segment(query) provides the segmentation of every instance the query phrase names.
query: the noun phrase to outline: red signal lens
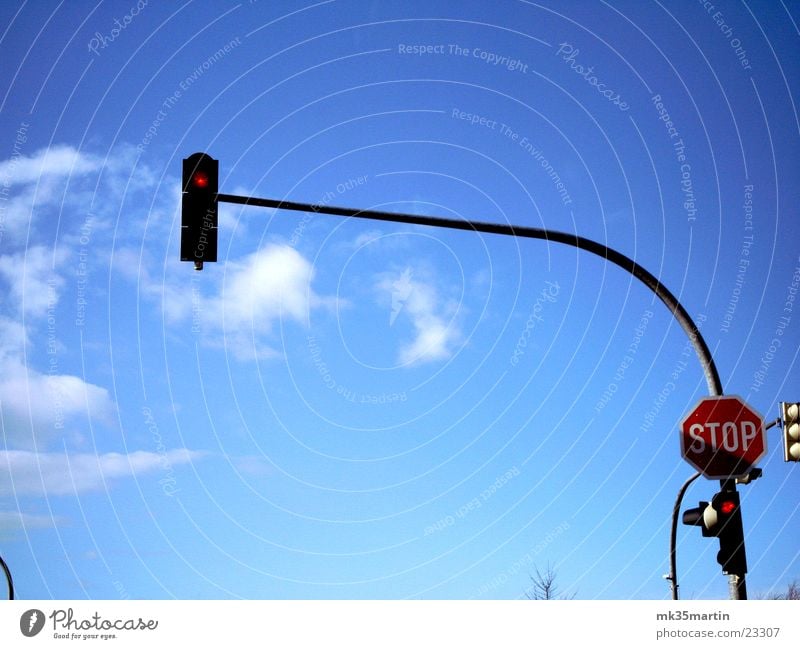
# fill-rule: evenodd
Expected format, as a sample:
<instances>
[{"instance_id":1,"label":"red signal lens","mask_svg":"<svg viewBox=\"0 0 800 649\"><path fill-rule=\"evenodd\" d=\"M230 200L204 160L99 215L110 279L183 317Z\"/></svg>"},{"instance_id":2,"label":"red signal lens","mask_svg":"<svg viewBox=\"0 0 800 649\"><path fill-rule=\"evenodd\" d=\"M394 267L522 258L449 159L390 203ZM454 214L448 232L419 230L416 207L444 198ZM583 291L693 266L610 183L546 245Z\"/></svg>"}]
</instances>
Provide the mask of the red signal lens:
<instances>
[{"instance_id":1,"label":"red signal lens","mask_svg":"<svg viewBox=\"0 0 800 649\"><path fill-rule=\"evenodd\" d=\"M201 188L206 188L209 183L209 177L204 171L198 171L193 174L192 179L192 183L194 187Z\"/></svg>"},{"instance_id":2,"label":"red signal lens","mask_svg":"<svg viewBox=\"0 0 800 649\"><path fill-rule=\"evenodd\" d=\"M728 515L732 513L736 508L736 503L732 501L723 501L720 506L720 510L723 514Z\"/></svg>"}]
</instances>

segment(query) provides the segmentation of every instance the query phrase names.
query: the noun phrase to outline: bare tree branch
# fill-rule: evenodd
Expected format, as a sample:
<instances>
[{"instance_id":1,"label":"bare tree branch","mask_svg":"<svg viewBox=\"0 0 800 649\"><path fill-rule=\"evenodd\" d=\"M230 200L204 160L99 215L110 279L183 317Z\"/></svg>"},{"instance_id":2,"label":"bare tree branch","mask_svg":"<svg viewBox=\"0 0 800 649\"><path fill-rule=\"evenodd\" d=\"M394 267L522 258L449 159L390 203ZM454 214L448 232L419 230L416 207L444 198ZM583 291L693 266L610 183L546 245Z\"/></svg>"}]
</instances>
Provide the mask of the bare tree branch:
<instances>
[{"instance_id":1,"label":"bare tree branch","mask_svg":"<svg viewBox=\"0 0 800 649\"><path fill-rule=\"evenodd\" d=\"M535 575L530 575L533 585L523 593L527 599L532 600L574 599L575 595L574 593L567 595L560 593L556 583L557 574L548 562L547 568L542 572L536 567L534 567Z\"/></svg>"}]
</instances>

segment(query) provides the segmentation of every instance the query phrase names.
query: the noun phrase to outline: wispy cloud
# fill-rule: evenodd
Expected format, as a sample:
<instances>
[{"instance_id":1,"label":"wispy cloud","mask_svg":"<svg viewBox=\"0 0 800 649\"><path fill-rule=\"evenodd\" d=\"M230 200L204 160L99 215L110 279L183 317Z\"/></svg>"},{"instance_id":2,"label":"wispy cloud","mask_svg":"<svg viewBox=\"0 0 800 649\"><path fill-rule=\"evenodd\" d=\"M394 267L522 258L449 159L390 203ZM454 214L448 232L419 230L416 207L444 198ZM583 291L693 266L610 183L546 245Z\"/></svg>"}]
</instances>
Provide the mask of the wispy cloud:
<instances>
[{"instance_id":1,"label":"wispy cloud","mask_svg":"<svg viewBox=\"0 0 800 649\"><path fill-rule=\"evenodd\" d=\"M46 445L49 440L62 433L69 419L82 415L89 416L99 421L112 419L113 404L106 389L62 370L59 359L65 348L56 326L61 295L66 283L56 267L64 261L67 250L62 246L55 254L52 248L32 243L26 249L0 254L0 294L7 296L1 300L0 329L0 424L7 445L31 448L35 442ZM46 372L37 370L30 362L34 345L48 352L49 365Z\"/></svg>"},{"instance_id":2,"label":"wispy cloud","mask_svg":"<svg viewBox=\"0 0 800 649\"><path fill-rule=\"evenodd\" d=\"M180 196L176 179L164 178L138 160L135 147L119 143L105 156L77 149L69 145L57 145L39 150L28 156L13 156L0 162L0 182L9 189L7 199L0 208L3 225L3 244L27 248L40 234L50 234L58 223L59 238L58 245L70 247L80 236L77 232L89 214L93 215L93 240L102 232L117 236L131 232L141 233L145 227L158 229L157 236L163 238L172 221L164 215L173 215ZM92 254L96 255L100 252L95 246ZM123 211L127 218L118 218Z\"/></svg>"},{"instance_id":3,"label":"wispy cloud","mask_svg":"<svg viewBox=\"0 0 800 649\"><path fill-rule=\"evenodd\" d=\"M217 281L210 272L202 278L203 286L190 290L190 281L185 273L178 273L168 278L151 276L146 265L140 265L136 251L122 250L115 254L115 262L127 266L129 279L137 282L143 293L160 304L168 323L183 327L190 316L202 321L202 345L222 349L242 361L260 360L280 356L282 352L274 348L271 335L275 325L284 320L306 326L313 309L341 307L344 302L333 297L318 294L312 287L315 274L313 264L297 250L286 244L271 243L240 259L225 261L224 273Z\"/></svg>"},{"instance_id":4,"label":"wispy cloud","mask_svg":"<svg viewBox=\"0 0 800 649\"><path fill-rule=\"evenodd\" d=\"M450 358L462 338L462 334L455 320L457 306L453 301L441 298L437 289L433 282L420 277L419 270L407 265L402 272L380 274L376 284L380 302L386 301L384 295L390 295L392 304L390 319L390 325L407 318L413 328L413 338L400 343L397 357L400 364L411 366Z\"/></svg>"},{"instance_id":5,"label":"wispy cloud","mask_svg":"<svg viewBox=\"0 0 800 649\"><path fill-rule=\"evenodd\" d=\"M69 145L58 145L41 149L29 156L20 156L0 162L0 177L8 178L12 184L24 184L39 181L45 177L79 175L96 171L102 166L102 159L97 156L89 155L80 151Z\"/></svg>"},{"instance_id":6,"label":"wispy cloud","mask_svg":"<svg viewBox=\"0 0 800 649\"><path fill-rule=\"evenodd\" d=\"M40 245L32 245L26 250L11 254L0 255L0 277L6 286L4 305L7 311L23 313L27 316L40 317L46 315L48 307L55 308L59 297L59 290L64 284L63 278L56 273L54 264L55 260L53 252ZM63 259L62 255L57 259Z\"/></svg>"},{"instance_id":7,"label":"wispy cloud","mask_svg":"<svg viewBox=\"0 0 800 649\"><path fill-rule=\"evenodd\" d=\"M0 511L0 537L10 532L16 532L22 530L45 529L62 525L66 522L65 518L58 516L43 515L26 513L14 511Z\"/></svg>"},{"instance_id":8,"label":"wispy cloud","mask_svg":"<svg viewBox=\"0 0 800 649\"><path fill-rule=\"evenodd\" d=\"M2 405L3 425L5 437L19 445L29 447L34 443L29 425L33 425L33 432L41 444L56 435L64 426L67 419L80 415L85 415L98 420L108 420L113 411L113 404L106 389L87 382L76 376L65 374L44 374L24 366L15 359L0 364L3 377L0 381L0 401Z\"/></svg>"},{"instance_id":9,"label":"wispy cloud","mask_svg":"<svg viewBox=\"0 0 800 649\"><path fill-rule=\"evenodd\" d=\"M379 242L384 235L380 230L369 230L358 235L353 241L351 245L353 248L358 249L365 246Z\"/></svg>"},{"instance_id":10,"label":"wispy cloud","mask_svg":"<svg viewBox=\"0 0 800 649\"><path fill-rule=\"evenodd\" d=\"M136 478L159 470L164 471L199 460L207 454L179 447L162 453L136 451L128 454L112 453L95 454L83 453L42 453L18 450L0 451L0 495L31 496L56 496L102 490L107 483L126 478Z\"/></svg>"},{"instance_id":11,"label":"wispy cloud","mask_svg":"<svg viewBox=\"0 0 800 649\"><path fill-rule=\"evenodd\" d=\"M241 473L253 476L264 476L273 474L275 471L273 464L268 461L265 457L254 455L246 455L244 456L232 456L229 458L235 468Z\"/></svg>"}]
</instances>

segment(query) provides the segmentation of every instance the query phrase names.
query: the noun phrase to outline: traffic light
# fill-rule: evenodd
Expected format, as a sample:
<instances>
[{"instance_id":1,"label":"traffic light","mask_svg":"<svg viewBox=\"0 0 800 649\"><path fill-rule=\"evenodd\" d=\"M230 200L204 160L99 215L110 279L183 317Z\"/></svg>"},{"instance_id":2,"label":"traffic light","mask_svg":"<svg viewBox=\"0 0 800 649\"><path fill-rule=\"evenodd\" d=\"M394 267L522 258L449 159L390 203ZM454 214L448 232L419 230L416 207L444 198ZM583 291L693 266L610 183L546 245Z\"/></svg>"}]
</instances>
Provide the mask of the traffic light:
<instances>
[{"instance_id":1,"label":"traffic light","mask_svg":"<svg viewBox=\"0 0 800 649\"><path fill-rule=\"evenodd\" d=\"M181 243L181 260L194 262L196 270L202 270L204 262L217 262L217 239L218 227L217 204L218 182L218 161L203 153L196 153L183 160Z\"/></svg>"},{"instance_id":2,"label":"traffic light","mask_svg":"<svg viewBox=\"0 0 800 649\"><path fill-rule=\"evenodd\" d=\"M722 566L723 572L729 574L744 575L747 571L743 528L738 491L724 491L716 494L712 500L711 507L716 514L717 520L714 527L715 535L719 538L720 548L717 558L718 563Z\"/></svg>"},{"instance_id":3,"label":"traffic light","mask_svg":"<svg viewBox=\"0 0 800 649\"><path fill-rule=\"evenodd\" d=\"M793 461L795 462L800 461L800 403L788 403L784 402L781 405L783 425L784 443L785 461L789 462Z\"/></svg>"},{"instance_id":4,"label":"traffic light","mask_svg":"<svg viewBox=\"0 0 800 649\"><path fill-rule=\"evenodd\" d=\"M684 511L682 520L684 524L697 526L701 526L702 535L706 537L716 536L710 531L710 527L705 518L706 511L710 509L710 503L705 501L701 501L698 508L691 509Z\"/></svg>"},{"instance_id":5,"label":"traffic light","mask_svg":"<svg viewBox=\"0 0 800 649\"><path fill-rule=\"evenodd\" d=\"M735 491L723 491L714 495L711 502L700 502L698 508L688 510L683 513L683 524L700 526L704 537L715 537L719 539L720 549L716 559L726 574L744 575L747 571L743 529L740 506L739 494Z\"/></svg>"}]
</instances>

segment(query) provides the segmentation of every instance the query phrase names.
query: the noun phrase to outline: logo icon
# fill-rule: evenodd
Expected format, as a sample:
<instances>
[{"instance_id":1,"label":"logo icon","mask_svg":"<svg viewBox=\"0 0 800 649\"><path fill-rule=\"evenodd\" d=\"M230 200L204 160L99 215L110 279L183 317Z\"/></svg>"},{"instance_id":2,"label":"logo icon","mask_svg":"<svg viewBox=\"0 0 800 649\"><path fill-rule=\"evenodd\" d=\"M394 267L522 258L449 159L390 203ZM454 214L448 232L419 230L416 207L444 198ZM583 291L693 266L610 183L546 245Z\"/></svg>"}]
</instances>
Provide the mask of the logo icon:
<instances>
[{"instance_id":1,"label":"logo icon","mask_svg":"<svg viewBox=\"0 0 800 649\"><path fill-rule=\"evenodd\" d=\"M414 288L412 281L413 272L410 267L406 267L399 279L392 283L392 309L390 317L390 326L392 326L411 294Z\"/></svg>"},{"instance_id":2,"label":"logo icon","mask_svg":"<svg viewBox=\"0 0 800 649\"><path fill-rule=\"evenodd\" d=\"M31 637L35 636L43 629L45 622L45 615L41 610L35 609L31 609L22 613L20 620L20 629L23 635L27 637Z\"/></svg>"}]
</instances>

